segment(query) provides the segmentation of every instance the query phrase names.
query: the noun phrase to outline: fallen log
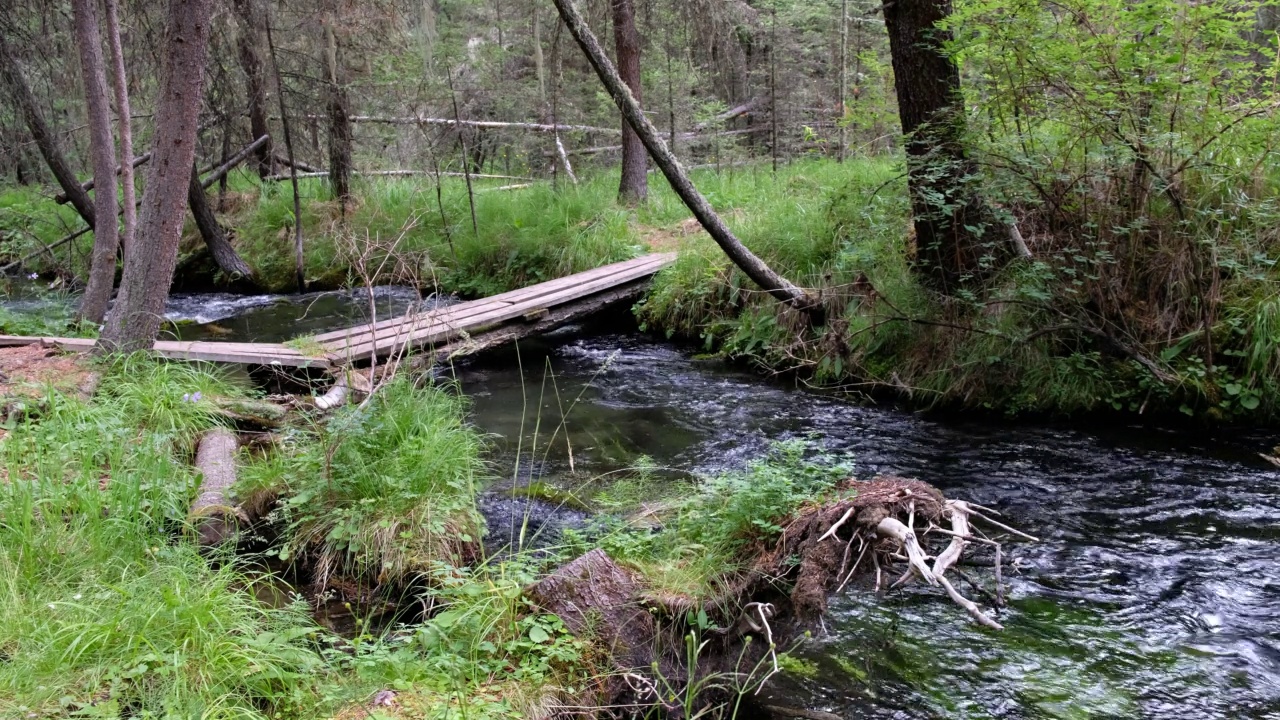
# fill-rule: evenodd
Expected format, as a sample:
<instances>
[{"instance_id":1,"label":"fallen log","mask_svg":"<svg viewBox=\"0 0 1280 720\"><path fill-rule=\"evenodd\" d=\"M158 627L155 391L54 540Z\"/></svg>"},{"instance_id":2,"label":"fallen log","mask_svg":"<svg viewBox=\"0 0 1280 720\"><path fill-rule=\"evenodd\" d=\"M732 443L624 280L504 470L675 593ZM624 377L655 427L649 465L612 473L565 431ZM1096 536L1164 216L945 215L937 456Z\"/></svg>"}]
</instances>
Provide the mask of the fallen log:
<instances>
[{"instance_id":1,"label":"fallen log","mask_svg":"<svg viewBox=\"0 0 1280 720\"><path fill-rule=\"evenodd\" d=\"M374 116L350 116L349 122L379 124L445 126L454 127L458 126L491 129L514 129L538 132L579 132L617 135L621 132L619 128L609 128L593 126L510 122L463 120L424 117L420 116L400 117Z\"/></svg>"},{"instance_id":2,"label":"fallen log","mask_svg":"<svg viewBox=\"0 0 1280 720\"><path fill-rule=\"evenodd\" d=\"M436 172L430 171L406 170L382 170L380 171L352 171L353 176L379 177L437 176ZM484 174L471 174L472 179L495 179L525 181L533 182L534 178L504 175ZM317 178L327 178L331 174L327 171L305 172L297 175L298 179ZM267 181L278 182L291 179L291 175L273 175L263 179ZM444 177L464 177L465 173L447 172L442 172L437 175Z\"/></svg>"},{"instance_id":3,"label":"fallen log","mask_svg":"<svg viewBox=\"0 0 1280 720\"><path fill-rule=\"evenodd\" d=\"M278 162L288 167L293 167L302 172L322 172L321 168L308 164L298 159L291 160L285 156L277 154L275 158Z\"/></svg>"},{"instance_id":4,"label":"fallen log","mask_svg":"<svg viewBox=\"0 0 1280 720\"><path fill-rule=\"evenodd\" d=\"M199 442L195 464L201 475L200 493L190 507L188 518L200 547L213 547L233 538L237 531L242 514L230 496L230 491L236 481L235 457L238 446L238 440L235 434L226 428L218 428L205 433Z\"/></svg>"}]
</instances>

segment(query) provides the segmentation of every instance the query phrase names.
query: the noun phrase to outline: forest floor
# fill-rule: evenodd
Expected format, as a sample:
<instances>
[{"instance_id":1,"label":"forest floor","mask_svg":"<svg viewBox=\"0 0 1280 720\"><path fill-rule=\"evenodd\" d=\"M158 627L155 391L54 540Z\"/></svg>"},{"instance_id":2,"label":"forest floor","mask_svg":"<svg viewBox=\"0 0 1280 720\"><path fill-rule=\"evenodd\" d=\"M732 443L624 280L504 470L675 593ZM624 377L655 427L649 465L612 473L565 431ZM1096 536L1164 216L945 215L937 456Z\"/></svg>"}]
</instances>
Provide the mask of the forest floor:
<instances>
[{"instance_id":1,"label":"forest floor","mask_svg":"<svg viewBox=\"0 0 1280 720\"><path fill-rule=\"evenodd\" d=\"M509 191L495 181L479 181L471 203L463 182L446 180L439 196L429 178L363 179L344 218L321 180L302 182L305 275L314 289L374 282L404 283L471 297L489 295L637 256L655 249L679 249L678 265L663 272L635 311L644 329L688 340L771 373L789 373L807 385L872 399L889 398L919 408L961 408L1008 415L1127 415L1213 422L1269 423L1280 417L1280 279L1269 234L1189 238L1221 258L1208 300L1189 277L1172 286L1130 277L1132 267L1162 268L1170 250L1154 242L1149 260L1117 260L1107 248L1085 257L1045 232L1026 231L1033 258L1011 262L980 289L943 297L921 285L915 269L909 206L901 165L892 157L799 161L774 173L764 166L696 171L695 182L749 247L789 279L822 295L829 321L816 329L757 291L702 232L660 177L652 176L650 202L633 210L616 205L616 177L605 172L572 185L542 182ZM285 184L264 185L239 179L228 192L223 219L266 290L288 291L293 283L292 199ZM0 194L0 225L9 255L18 255L64 231L68 212L19 189ZM219 282L194 232L188 232L178 284L198 288ZM37 260L39 272L81 272L88 244L71 249L72 262ZM14 332L32 329L13 316L0 316L0 323ZM1207 302L1213 305L1188 326L1187 314ZM38 212L43 223L18 222Z\"/></svg>"}]
</instances>

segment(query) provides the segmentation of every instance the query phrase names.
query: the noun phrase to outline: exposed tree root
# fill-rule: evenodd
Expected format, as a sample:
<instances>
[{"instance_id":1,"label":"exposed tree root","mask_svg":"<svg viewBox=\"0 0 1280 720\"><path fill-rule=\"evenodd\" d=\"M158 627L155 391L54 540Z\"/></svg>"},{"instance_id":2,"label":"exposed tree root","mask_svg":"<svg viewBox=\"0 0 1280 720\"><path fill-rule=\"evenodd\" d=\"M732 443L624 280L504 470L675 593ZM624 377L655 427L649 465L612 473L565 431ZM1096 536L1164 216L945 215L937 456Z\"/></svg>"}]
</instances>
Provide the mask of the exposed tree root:
<instances>
[{"instance_id":1,"label":"exposed tree root","mask_svg":"<svg viewBox=\"0 0 1280 720\"><path fill-rule=\"evenodd\" d=\"M529 591L531 599L546 610L559 614L576 634L588 626L584 618L596 618L589 634L623 653L612 661L622 679L599 691L591 701L608 705L657 706L672 688L695 684L727 693L756 692L778 671L777 652L808 621L819 619L826 611L829 594L845 590L856 577L873 577L878 596L917 579L940 588L976 622L995 631L1003 627L955 587L947 573L963 576L956 567L972 544L995 546L997 583L1000 576L1001 544L975 528L977 520L995 529L1028 540L1031 536L990 518L994 511L958 500L948 500L926 482L896 477L884 477L864 482L848 480L839 487L831 500L802 508L787 524L772 547L761 547L749 570L727 574L716 585L715 597L699 598L651 593L636 575L620 568L599 549L565 566ZM688 618L704 613L721 628L695 633ZM997 607L1003 604L1002 590L986 591L968 576L962 577ZM949 540L932 556L924 540L933 534ZM583 589L604 579L607 589ZM708 702L714 702L715 692L708 692Z\"/></svg>"}]
</instances>

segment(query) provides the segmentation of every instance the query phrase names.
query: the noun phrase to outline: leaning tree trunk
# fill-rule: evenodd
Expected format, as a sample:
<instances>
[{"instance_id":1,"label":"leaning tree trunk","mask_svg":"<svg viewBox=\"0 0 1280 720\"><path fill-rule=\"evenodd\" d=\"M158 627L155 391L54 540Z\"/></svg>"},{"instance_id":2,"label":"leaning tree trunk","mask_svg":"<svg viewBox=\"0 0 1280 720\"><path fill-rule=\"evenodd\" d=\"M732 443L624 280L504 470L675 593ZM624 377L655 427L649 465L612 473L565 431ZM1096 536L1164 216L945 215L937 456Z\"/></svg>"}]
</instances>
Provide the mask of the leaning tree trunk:
<instances>
[{"instance_id":1,"label":"leaning tree trunk","mask_svg":"<svg viewBox=\"0 0 1280 720\"><path fill-rule=\"evenodd\" d=\"M159 333L164 308L176 264L192 165L195 159L195 145L204 78L204 66L209 30L210 0L169 0L163 64L158 88L152 161L147 170L146 189L134 251L126 260L119 295L109 315L99 343L100 350L128 352L148 348Z\"/></svg>"},{"instance_id":2,"label":"leaning tree trunk","mask_svg":"<svg viewBox=\"0 0 1280 720\"><path fill-rule=\"evenodd\" d=\"M106 314L114 285L118 239L115 147L97 0L72 0L76 40L80 58L85 96L95 189L95 231L88 282L79 309L79 317L96 325L101 323Z\"/></svg>"},{"instance_id":3,"label":"leaning tree trunk","mask_svg":"<svg viewBox=\"0 0 1280 720\"><path fill-rule=\"evenodd\" d=\"M618 71L638 105L642 97L642 84L640 58L640 43L634 17L633 0L612 0L613 21ZM637 205L647 200L647 157L644 144L624 116L622 122L622 161L619 202L628 205Z\"/></svg>"},{"instance_id":4,"label":"leaning tree trunk","mask_svg":"<svg viewBox=\"0 0 1280 720\"><path fill-rule=\"evenodd\" d=\"M703 227L732 261L753 281L775 298L806 313L816 321L822 320L823 310L820 300L776 273L737 238L693 184L675 156L659 135L603 50L572 0L553 0L565 25L581 48L625 118L638 135L651 156L676 193L686 204Z\"/></svg>"},{"instance_id":5,"label":"leaning tree trunk","mask_svg":"<svg viewBox=\"0 0 1280 720\"><path fill-rule=\"evenodd\" d=\"M61 151L56 136L41 114L37 101L6 38L0 33L0 72L16 105L20 111L37 146L62 190L78 213L91 228L95 225L95 209L92 201L81 185Z\"/></svg>"},{"instance_id":6,"label":"leaning tree trunk","mask_svg":"<svg viewBox=\"0 0 1280 720\"><path fill-rule=\"evenodd\" d=\"M952 33L937 26L951 13L951 0L899 0L886 3L883 10L888 33L902 130L907 139L908 179L914 221L917 269L926 283L946 293L955 290L959 284L982 273L984 256L1001 251L1001 246L988 242L985 237L996 238L998 233L984 233L993 223L993 215L972 188L977 166L966 154L964 143L965 121L958 66L944 48Z\"/></svg>"},{"instance_id":7,"label":"leaning tree trunk","mask_svg":"<svg viewBox=\"0 0 1280 720\"><path fill-rule=\"evenodd\" d=\"M250 278L253 272L246 262L240 257L230 243L210 206L197 169L193 163L188 188L188 203L198 229L218 268L232 280Z\"/></svg>"},{"instance_id":8,"label":"leaning tree trunk","mask_svg":"<svg viewBox=\"0 0 1280 720\"><path fill-rule=\"evenodd\" d=\"M127 75L120 32L119 11L119 0L105 0L107 30L112 59L114 80L113 84L118 116L120 147L120 181L122 188L123 226L121 244L127 257L136 233L137 217L133 162L133 146L131 120L132 113L128 90Z\"/></svg>"},{"instance_id":9,"label":"leaning tree trunk","mask_svg":"<svg viewBox=\"0 0 1280 720\"><path fill-rule=\"evenodd\" d=\"M261 50L265 21L258 0L235 0L234 5L239 21L238 55L240 64L247 78L246 85L251 133L254 139L269 135L268 116L268 84ZM257 151L259 177L264 179L275 174L273 143L269 141Z\"/></svg>"},{"instance_id":10,"label":"leaning tree trunk","mask_svg":"<svg viewBox=\"0 0 1280 720\"><path fill-rule=\"evenodd\" d=\"M352 151L352 130L348 108L348 99L340 68L340 49L334 23L338 21L337 13L329 13L325 27L328 88L330 182L334 197L340 202L341 214L345 217L347 206L351 196Z\"/></svg>"}]
</instances>

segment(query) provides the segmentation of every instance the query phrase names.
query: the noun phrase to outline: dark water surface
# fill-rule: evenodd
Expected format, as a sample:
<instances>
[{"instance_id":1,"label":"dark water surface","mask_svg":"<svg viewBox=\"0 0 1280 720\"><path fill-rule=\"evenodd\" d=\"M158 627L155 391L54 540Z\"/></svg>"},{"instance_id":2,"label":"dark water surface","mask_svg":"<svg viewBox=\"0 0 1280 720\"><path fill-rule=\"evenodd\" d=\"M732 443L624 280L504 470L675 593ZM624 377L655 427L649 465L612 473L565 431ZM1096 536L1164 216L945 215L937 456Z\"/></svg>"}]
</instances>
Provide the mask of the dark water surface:
<instances>
[{"instance_id":1,"label":"dark water surface","mask_svg":"<svg viewBox=\"0 0 1280 720\"><path fill-rule=\"evenodd\" d=\"M706 473L740 466L776 440L810 436L826 450L853 459L861 476L890 473L919 477L952 496L992 507L1043 542L1012 548L1021 571L1007 578L1012 592L1003 634L979 630L940 593L916 588L880 601L860 589L834 601L824 629L797 651L811 666L776 682L766 703L867 718L1280 718L1280 474L1255 455L1274 444L1269 438L1009 423L959 419L929 419L894 409L862 406L782 387L633 333L563 332L478 361L460 372L463 389L473 398L476 423L496 436L507 469L519 453L540 477L587 477L621 470L644 456L658 465ZM547 444L564 415L564 429ZM569 474L569 446L576 473Z\"/></svg>"}]
</instances>

